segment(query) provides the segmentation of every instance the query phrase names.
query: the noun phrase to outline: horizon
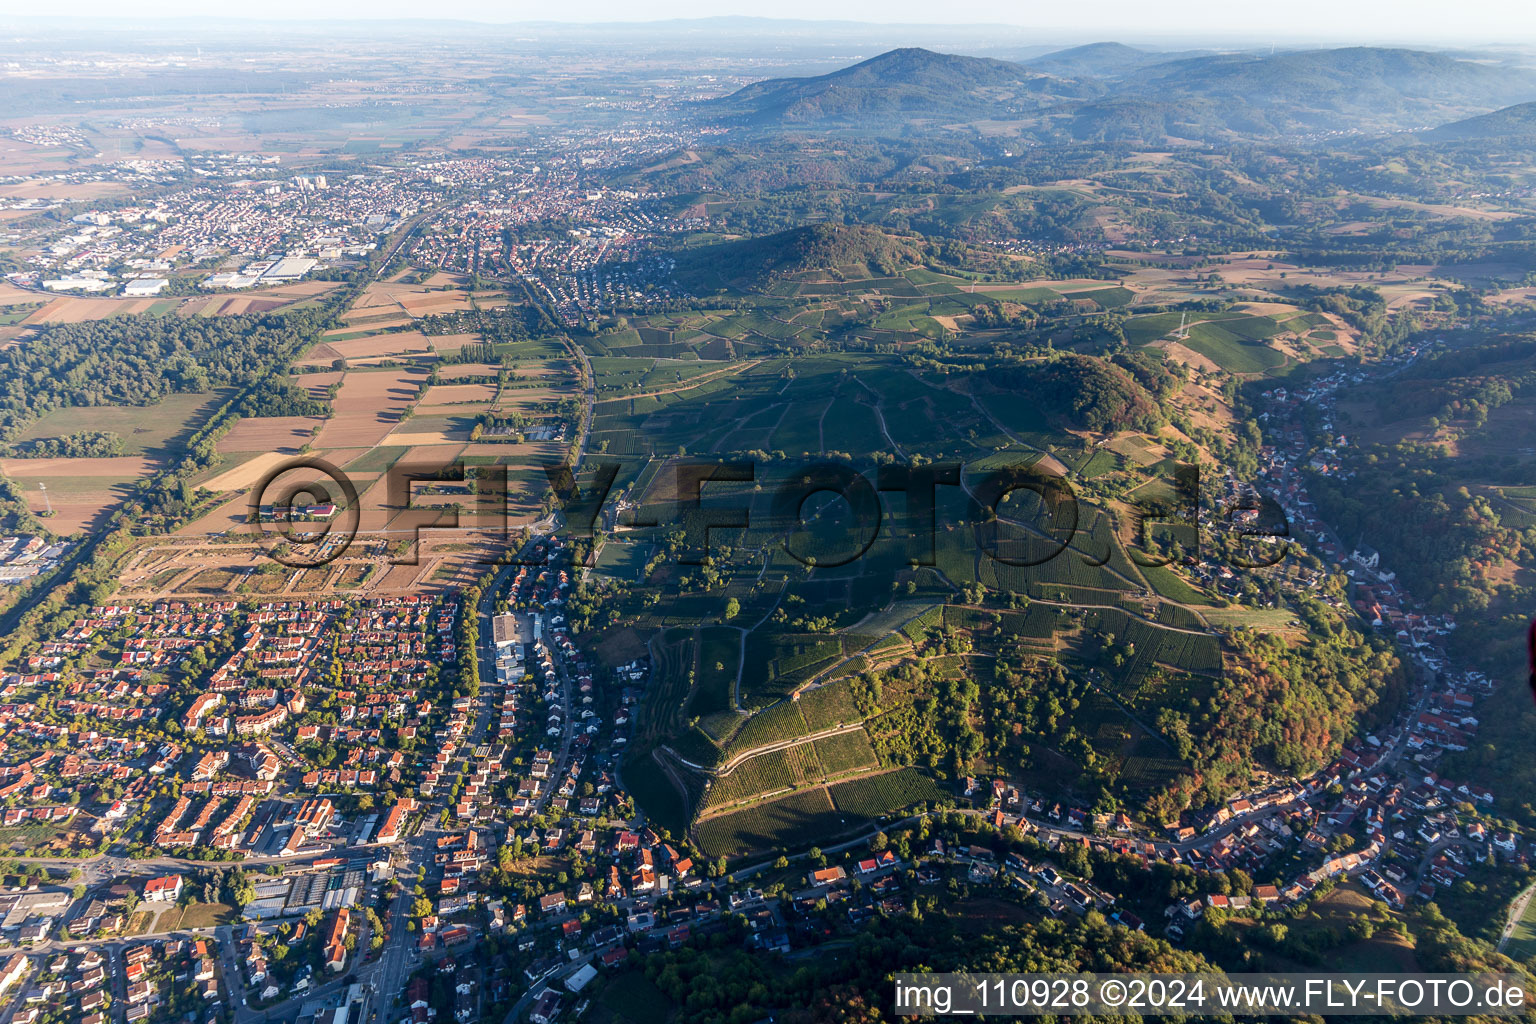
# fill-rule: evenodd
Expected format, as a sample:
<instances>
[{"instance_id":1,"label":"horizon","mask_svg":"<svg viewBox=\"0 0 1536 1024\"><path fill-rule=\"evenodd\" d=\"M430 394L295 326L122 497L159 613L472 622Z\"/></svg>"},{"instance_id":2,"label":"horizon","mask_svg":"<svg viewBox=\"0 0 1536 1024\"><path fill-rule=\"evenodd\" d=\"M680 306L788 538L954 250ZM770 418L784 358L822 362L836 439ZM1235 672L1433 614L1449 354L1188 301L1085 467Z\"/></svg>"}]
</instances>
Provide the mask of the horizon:
<instances>
[{"instance_id":1,"label":"horizon","mask_svg":"<svg viewBox=\"0 0 1536 1024\"><path fill-rule=\"evenodd\" d=\"M377 30L394 26L520 30L648 31L717 29L727 37L744 28L839 30L875 34L917 31L954 38L1000 31L1027 37L993 42L1066 48L1110 41L1153 48L1175 45L1306 48L1409 45L1433 48L1505 49L1536 45L1536 26L1523 35L1512 35L1507 5L1485 1L1461 10L1455 27L1438 24L1440 13L1421 2L1419 16L1400 10L1340 18L1336 6L1308 0L1316 19L1295 11L1283 19L1255 17L1242 26L1226 21L1219 32L1199 12L1203 5L1189 1L1151 17L1127 0L1114 0L1105 17L1089 22L1054 19L1020 20L998 4L969 8L973 16L931 22L910 16L926 10L910 3L873 5L864 0L846 0L835 15L822 16L825 5L796 2L783 15L767 16L744 10L695 10L693 1L650 6L653 12L607 1L587 8L593 16L555 19L504 14L473 0L452 4L439 16L422 16L417 7L398 0L368 3L352 0L320 10L288 0L279 0L260 16L210 15L186 0L163 1L128 18L99 0L65 4L61 14L0 13L0 32L31 31L87 36L102 32L151 32L177 25L189 30L255 26L310 31L327 26L364 26Z\"/></svg>"}]
</instances>

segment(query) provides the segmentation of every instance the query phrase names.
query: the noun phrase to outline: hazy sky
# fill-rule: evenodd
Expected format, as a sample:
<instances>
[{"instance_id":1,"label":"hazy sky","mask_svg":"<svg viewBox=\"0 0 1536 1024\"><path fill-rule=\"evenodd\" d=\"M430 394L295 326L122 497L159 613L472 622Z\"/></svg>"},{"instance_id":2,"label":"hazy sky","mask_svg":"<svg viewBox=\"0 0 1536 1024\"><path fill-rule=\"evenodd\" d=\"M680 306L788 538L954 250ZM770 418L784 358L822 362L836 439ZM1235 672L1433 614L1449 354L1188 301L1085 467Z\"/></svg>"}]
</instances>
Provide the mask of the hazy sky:
<instances>
[{"instance_id":1,"label":"hazy sky","mask_svg":"<svg viewBox=\"0 0 1536 1024\"><path fill-rule=\"evenodd\" d=\"M556 5L518 0L434 0L267 0L251 5L210 4L204 0L141 0L125 7L119 0L57 0L44 6L0 0L0 16L65 16L120 19L150 16L257 17L264 19L365 18L454 18L479 21L637 21L734 15L913 23L1006 23L1091 39L1123 38L1140 35L1296 39L1374 42L1397 40L1498 43L1536 40L1536 9L1526 0L1464 0L1450 5L1440 0L1288 0L1282 3L1247 3L1219 0L1095 0L1091 3L991 0L939 5L919 0L749 0L596 0Z\"/></svg>"}]
</instances>

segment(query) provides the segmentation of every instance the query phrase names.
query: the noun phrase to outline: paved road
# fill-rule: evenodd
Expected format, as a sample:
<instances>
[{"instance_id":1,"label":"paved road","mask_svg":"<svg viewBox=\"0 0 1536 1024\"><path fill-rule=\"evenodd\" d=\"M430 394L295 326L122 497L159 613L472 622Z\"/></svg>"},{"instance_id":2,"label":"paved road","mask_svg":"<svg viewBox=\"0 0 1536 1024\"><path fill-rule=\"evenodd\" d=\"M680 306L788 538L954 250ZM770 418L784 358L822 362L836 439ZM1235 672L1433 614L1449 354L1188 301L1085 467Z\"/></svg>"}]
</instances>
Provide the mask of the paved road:
<instances>
[{"instance_id":1,"label":"paved road","mask_svg":"<svg viewBox=\"0 0 1536 1024\"><path fill-rule=\"evenodd\" d=\"M1523 890L1511 904L1508 919L1501 935L1497 948L1499 952L1503 953L1508 942L1512 935L1515 928L1523 916L1532 896L1536 894L1536 885L1532 885Z\"/></svg>"},{"instance_id":2,"label":"paved road","mask_svg":"<svg viewBox=\"0 0 1536 1024\"><path fill-rule=\"evenodd\" d=\"M769 753L850 732L862 730L864 722L860 720L855 722L825 729L788 740L778 741L756 747L737 755L714 771L715 775L723 776L729 774L744 761ZM711 769L688 760L679 754L669 746L663 745L665 749L682 764L699 771L710 772Z\"/></svg>"},{"instance_id":3,"label":"paved road","mask_svg":"<svg viewBox=\"0 0 1536 1024\"><path fill-rule=\"evenodd\" d=\"M530 1008L537 994L546 986L542 983L532 984L514 1004L504 1019L503 1024L518 1024L524 1012ZM576 960L561 963L545 977L546 979L570 974L592 960L595 954L588 951Z\"/></svg>"},{"instance_id":4,"label":"paved road","mask_svg":"<svg viewBox=\"0 0 1536 1024\"><path fill-rule=\"evenodd\" d=\"M595 411L597 396L595 385L595 376L588 355L580 344L562 336L561 343L576 357L582 368L585 386L583 391L584 403L583 419L577 441L575 458L572 467L573 474L579 472L581 461L585 454Z\"/></svg>"}]
</instances>

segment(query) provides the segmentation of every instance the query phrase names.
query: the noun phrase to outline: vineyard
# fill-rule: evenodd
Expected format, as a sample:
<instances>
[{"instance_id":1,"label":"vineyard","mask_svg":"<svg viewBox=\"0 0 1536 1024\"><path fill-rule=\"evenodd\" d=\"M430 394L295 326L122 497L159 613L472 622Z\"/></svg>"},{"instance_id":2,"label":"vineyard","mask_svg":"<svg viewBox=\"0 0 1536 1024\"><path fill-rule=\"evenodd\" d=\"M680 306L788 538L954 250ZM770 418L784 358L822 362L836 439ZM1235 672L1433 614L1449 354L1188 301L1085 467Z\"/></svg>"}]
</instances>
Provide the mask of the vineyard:
<instances>
[{"instance_id":1,"label":"vineyard","mask_svg":"<svg viewBox=\"0 0 1536 1024\"><path fill-rule=\"evenodd\" d=\"M728 627L714 627L701 630L699 636L698 671L696 685L689 708L689 715L703 716L732 710L732 693L739 663L741 635L738 630Z\"/></svg>"},{"instance_id":2,"label":"vineyard","mask_svg":"<svg viewBox=\"0 0 1536 1024\"><path fill-rule=\"evenodd\" d=\"M696 840L707 857L736 857L750 852L800 848L816 841L836 835L844 829L846 817L835 809L825 788L819 787L740 811L701 821L695 828Z\"/></svg>"},{"instance_id":3,"label":"vineyard","mask_svg":"<svg viewBox=\"0 0 1536 1024\"><path fill-rule=\"evenodd\" d=\"M868 736L862 729L816 740L815 747L822 768L828 777L851 771L875 767L878 761Z\"/></svg>"},{"instance_id":4,"label":"vineyard","mask_svg":"<svg viewBox=\"0 0 1536 1024\"><path fill-rule=\"evenodd\" d=\"M750 757L725 774L715 779L701 803L701 811L746 801L762 795L822 782L828 777L874 767L878 762L867 735L860 730Z\"/></svg>"},{"instance_id":5,"label":"vineyard","mask_svg":"<svg viewBox=\"0 0 1536 1024\"><path fill-rule=\"evenodd\" d=\"M787 763L797 783L802 783L821 779L823 772L814 744L805 743L783 751Z\"/></svg>"},{"instance_id":6,"label":"vineyard","mask_svg":"<svg viewBox=\"0 0 1536 1024\"><path fill-rule=\"evenodd\" d=\"M742 679L742 703L748 707L761 707L787 696L821 669L827 667L843 653L840 641L816 637L754 633L748 638L746 657Z\"/></svg>"},{"instance_id":7,"label":"vineyard","mask_svg":"<svg viewBox=\"0 0 1536 1024\"><path fill-rule=\"evenodd\" d=\"M787 751L775 751L751 758L736 766L730 773L718 778L709 790L704 802L706 808L739 802L761 794L791 788L804 782L803 759L790 756L799 748L792 748Z\"/></svg>"},{"instance_id":8,"label":"vineyard","mask_svg":"<svg viewBox=\"0 0 1536 1024\"><path fill-rule=\"evenodd\" d=\"M900 631L914 644L920 643L931 629L936 628L941 622L944 609L944 605L935 605L911 620Z\"/></svg>"},{"instance_id":9,"label":"vineyard","mask_svg":"<svg viewBox=\"0 0 1536 1024\"><path fill-rule=\"evenodd\" d=\"M834 641L821 641L804 645L788 655L782 656L775 660L773 667L775 675L783 676L790 675L821 664L838 656L841 652L841 645Z\"/></svg>"},{"instance_id":10,"label":"vineyard","mask_svg":"<svg viewBox=\"0 0 1536 1024\"><path fill-rule=\"evenodd\" d=\"M948 795L926 776L911 767L892 772L859 778L830 787L832 799L839 810L864 818L873 818L920 803L932 804L945 799Z\"/></svg>"},{"instance_id":11,"label":"vineyard","mask_svg":"<svg viewBox=\"0 0 1536 1024\"><path fill-rule=\"evenodd\" d=\"M891 657L902 655L910 652L910 645L902 634L896 633L886 638L870 648L867 655L870 660L877 663Z\"/></svg>"},{"instance_id":12,"label":"vineyard","mask_svg":"<svg viewBox=\"0 0 1536 1024\"><path fill-rule=\"evenodd\" d=\"M1134 650L1120 671L1127 685L1134 687L1157 665L1166 665L1178 670L1206 674L1218 674L1221 669L1220 643L1215 636L1163 629L1114 609L1099 609L1088 613L1085 624L1104 633L1113 634L1122 645L1129 645Z\"/></svg>"},{"instance_id":13,"label":"vineyard","mask_svg":"<svg viewBox=\"0 0 1536 1024\"><path fill-rule=\"evenodd\" d=\"M799 707L809 731L816 732L859 721L861 716L853 698L851 681L844 679L801 692L798 701Z\"/></svg>"},{"instance_id":14,"label":"vineyard","mask_svg":"<svg viewBox=\"0 0 1536 1024\"><path fill-rule=\"evenodd\" d=\"M724 751L727 758L755 748L803 736L809 731L797 702L784 701L753 715L731 739Z\"/></svg>"},{"instance_id":15,"label":"vineyard","mask_svg":"<svg viewBox=\"0 0 1536 1024\"><path fill-rule=\"evenodd\" d=\"M681 630L670 630L664 633L657 644L656 681L651 699L643 704L638 718L634 741L627 752L625 767L625 785L652 817L671 829L680 827L688 820L688 810L680 793L651 756L651 751L680 725L681 712L688 699L688 667L693 661L691 634Z\"/></svg>"},{"instance_id":16,"label":"vineyard","mask_svg":"<svg viewBox=\"0 0 1536 1024\"><path fill-rule=\"evenodd\" d=\"M1181 604L1208 605L1212 603L1210 597L1195 589L1178 574L1165 566L1147 566L1142 568L1143 575L1160 596Z\"/></svg>"}]
</instances>

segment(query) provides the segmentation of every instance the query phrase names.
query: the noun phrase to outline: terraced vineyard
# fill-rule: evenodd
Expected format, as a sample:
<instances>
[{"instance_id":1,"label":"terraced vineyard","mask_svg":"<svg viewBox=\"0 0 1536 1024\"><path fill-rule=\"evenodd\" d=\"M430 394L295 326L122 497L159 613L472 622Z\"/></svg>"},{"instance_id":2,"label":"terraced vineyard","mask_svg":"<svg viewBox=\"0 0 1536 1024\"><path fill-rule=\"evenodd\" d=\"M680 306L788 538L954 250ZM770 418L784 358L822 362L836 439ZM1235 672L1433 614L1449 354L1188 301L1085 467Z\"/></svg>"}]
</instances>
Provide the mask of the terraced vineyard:
<instances>
[{"instance_id":1,"label":"terraced vineyard","mask_svg":"<svg viewBox=\"0 0 1536 1024\"><path fill-rule=\"evenodd\" d=\"M847 829L849 818L835 808L825 788L819 787L740 811L704 820L695 827L695 834L702 851L709 857L737 857L749 853L761 853L802 847L808 837L834 836Z\"/></svg>"},{"instance_id":2,"label":"terraced vineyard","mask_svg":"<svg viewBox=\"0 0 1536 1024\"><path fill-rule=\"evenodd\" d=\"M859 778L830 787L832 799L840 811L866 819L878 817L921 803L936 803L948 797L930 778L913 769L905 768L891 772Z\"/></svg>"},{"instance_id":3,"label":"terraced vineyard","mask_svg":"<svg viewBox=\"0 0 1536 1024\"><path fill-rule=\"evenodd\" d=\"M797 771L788 751L773 751L749 759L736 766L730 773L716 779L708 790L704 803L706 808L739 802L759 795L793 787L804 782L803 776Z\"/></svg>"},{"instance_id":4,"label":"terraced vineyard","mask_svg":"<svg viewBox=\"0 0 1536 1024\"><path fill-rule=\"evenodd\" d=\"M853 698L851 683L847 680L840 680L802 691L798 699L799 708L809 731L815 732L858 721L861 714Z\"/></svg>"},{"instance_id":5,"label":"terraced vineyard","mask_svg":"<svg viewBox=\"0 0 1536 1024\"><path fill-rule=\"evenodd\" d=\"M879 763L867 734L860 730L815 740L815 748L821 765L827 776L835 776L846 772L874 767Z\"/></svg>"}]
</instances>

